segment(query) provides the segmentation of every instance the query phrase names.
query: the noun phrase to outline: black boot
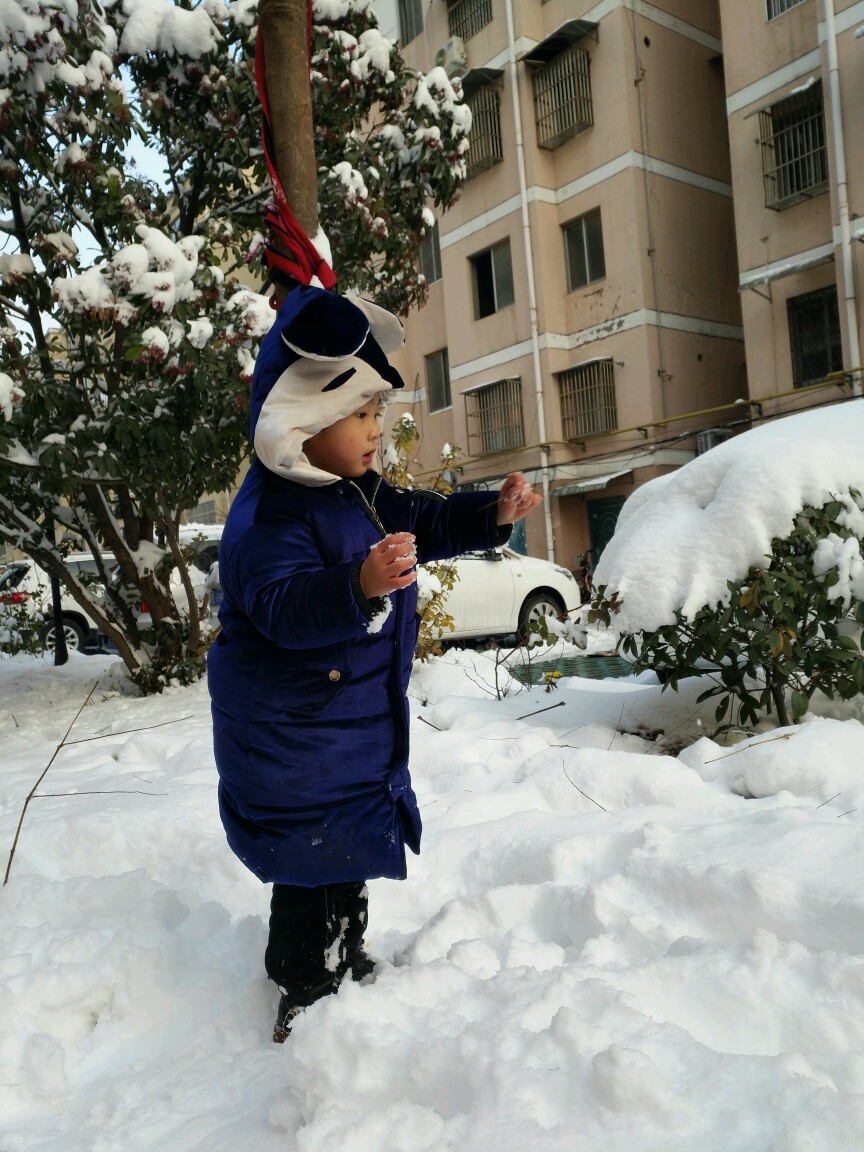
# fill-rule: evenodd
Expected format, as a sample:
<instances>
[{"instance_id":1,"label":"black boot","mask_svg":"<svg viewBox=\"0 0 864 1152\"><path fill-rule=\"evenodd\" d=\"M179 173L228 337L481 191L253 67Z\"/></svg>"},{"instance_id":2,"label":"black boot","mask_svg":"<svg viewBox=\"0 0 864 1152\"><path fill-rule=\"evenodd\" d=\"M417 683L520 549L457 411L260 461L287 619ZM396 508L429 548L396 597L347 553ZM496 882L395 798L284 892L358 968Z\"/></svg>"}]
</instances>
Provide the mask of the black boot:
<instances>
[{"instance_id":1,"label":"black boot","mask_svg":"<svg viewBox=\"0 0 864 1152\"><path fill-rule=\"evenodd\" d=\"M365 883L358 882L335 884L312 889L285 885L274 885L271 903L270 932L265 958L265 967L268 975L279 987L282 994L273 1035L274 1042L282 1043L290 1033L292 1022L300 1012L321 997L336 992L343 978L362 981L371 975L375 965L363 949L363 936L367 921L367 895Z\"/></svg>"},{"instance_id":2,"label":"black boot","mask_svg":"<svg viewBox=\"0 0 864 1152\"><path fill-rule=\"evenodd\" d=\"M293 1021L304 1009L316 1001L337 991L341 978L336 974L325 983L314 988L296 987L288 990L282 990L272 1037L274 1043L284 1043L290 1033Z\"/></svg>"},{"instance_id":3,"label":"black boot","mask_svg":"<svg viewBox=\"0 0 864 1152\"><path fill-rule=\"evenodd\" d=\"M355 982L362 983L374 974L376 964L366 951L362 941L352 955L346 958L340 966L340 980L346 977Z\"/></svg>"}]
</instances>

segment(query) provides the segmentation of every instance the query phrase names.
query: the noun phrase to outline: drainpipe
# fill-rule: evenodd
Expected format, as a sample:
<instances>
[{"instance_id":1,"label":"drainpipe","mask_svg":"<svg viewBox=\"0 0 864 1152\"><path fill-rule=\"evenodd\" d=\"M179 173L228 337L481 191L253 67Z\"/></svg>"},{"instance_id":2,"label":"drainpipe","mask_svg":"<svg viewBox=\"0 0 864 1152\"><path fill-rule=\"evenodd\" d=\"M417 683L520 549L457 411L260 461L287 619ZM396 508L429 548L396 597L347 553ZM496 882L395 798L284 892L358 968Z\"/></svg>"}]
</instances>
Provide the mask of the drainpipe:
<instances>
[{"instance_id":1,"label":"drainpipe","mask_svg":"<svg viewBox=\"0 0 864 1152\"><path fill-rule=\"evenodd\" d=\"M648 238L648 252L651 270L658 352L658 375L660 382L661 415L663 419L669 417L667 387L669 377L666 362L663 320L661 308L661 296L658 265L655 221L651 195L651 176L653 169L650 155L645 85L645 70L642 65L638 31L638 14L636 8L636 0L630 0L630 7L636 71L634 82L638 92L638 100L641 146L643 159L642 176Z\"/></svg>"},{"instance_id":2,"label":"drainpipe","mask_svg":"<svg viewBox=\"0 0 864 1152\"><path fill-rule=\"evenodd\" d=\"M508 43L509 67L514 114L514 122L520 193L521 215L524 243L529 301L529 307L538 437L541 444L541 473L547 556L548 560L554 560L554 539L550 501L548 467L547 462L549 449L546 443L546 431L542 384L538 315L532 241L529 215L519 83L516 56L512 0L505 0Z\"/></svg>"},{"instance_id":3,"label":"drainpipe","mask_svg":"<svg viewBox=\"0 0 864 1152\"><path fill-rule=\"evenodd\" d=\"M835 157L843 284L851 365L853 372L852 384L853 394L858 396L862 394L857 308L855 295L851 227L843 127L842 120L836 25L833 0L824 0L827 57L829 70L829 84Z\"/></svg>"}]
</instances>

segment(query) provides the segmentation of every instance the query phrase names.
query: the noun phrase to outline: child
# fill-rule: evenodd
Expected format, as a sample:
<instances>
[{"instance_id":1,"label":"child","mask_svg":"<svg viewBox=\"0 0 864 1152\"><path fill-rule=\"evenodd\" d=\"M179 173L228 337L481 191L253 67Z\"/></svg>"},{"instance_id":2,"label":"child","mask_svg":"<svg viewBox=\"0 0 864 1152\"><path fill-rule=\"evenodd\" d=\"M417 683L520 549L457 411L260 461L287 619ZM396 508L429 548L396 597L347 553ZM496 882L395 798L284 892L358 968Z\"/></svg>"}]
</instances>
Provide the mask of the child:
<instances>
[{"instance_id":1,"label":"child","mask_svg":"<svg viewBox=\"0 0 864 1152\"><path fill-rule=\"evenodd\" d=\"M273 1040L284 1042L294 1016L347 978L360 979L373 969L362 947L367 915L366 880L376 877L405 878L405 845L419 852L421 823L407 768L409 715L406 692L417 633L415 563L493 546L507 538L510 525L541 501L518 473L507 478L501 491L450 495L392 488L371 467L381 434L384 396L403 383L385 355L402 345L398 318L364 300L339 297L319 289L301 286L290 293L262 346L252 385L251 427L256 457L228 516L220 546L221 631L209 655L209 673L221 815L231 849L263 881L274 885L265 969L282 993Z\"/></svg>"}]
</instances>

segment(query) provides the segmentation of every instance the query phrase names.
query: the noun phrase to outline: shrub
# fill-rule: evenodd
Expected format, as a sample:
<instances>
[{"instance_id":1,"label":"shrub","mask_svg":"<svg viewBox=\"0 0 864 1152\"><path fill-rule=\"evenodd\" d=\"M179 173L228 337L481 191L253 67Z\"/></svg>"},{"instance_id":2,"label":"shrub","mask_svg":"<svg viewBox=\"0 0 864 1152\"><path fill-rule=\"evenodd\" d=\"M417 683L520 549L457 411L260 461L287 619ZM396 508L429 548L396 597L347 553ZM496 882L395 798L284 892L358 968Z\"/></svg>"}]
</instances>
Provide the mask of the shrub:
<instances>
[{"instance_id":1,"label":"shrub","mask_svg":"<svg viewBox=\"0 0 864 1152\"><path fill-rule=\"evenodd\" d=\"M420 618L419 630L415 653L420 660L442 653L442 641L447 631L452 632L455 626L452 618L446 610L447 595L459 578L455 564L446 560L424 564L418 567L418 611ZM420 437L415 421L409 413L404 413L395 423L391 433L391 441L384 453L384 477L397 487L414 488L416 484L410 469L410 454ZM441 452L441 469L425 487L447 496L453 490L447 479L447 471L460 455L459 448L446 443Z\"/></svg>"},{"instance_id":2,"label":"shrub","mask_svg":"<svg viewBox=\"0 0 864 1152\"><path fill-rule=\"evenodd\" d=\"M675 622L652 631L623 633L618 648L635 659L634 672L654 667L665 680L664 687L676 688L682 678L701 674L713 681L698 699L721 697L714 714L721 731L738 725L751 726L774 711L781 726L803 718L816 691L830 698L849 699L864 691L864 631L864 562L860 553L864 532L864 500L854 491L817 508L808 506L801 511L789 536L773 539L767 564L751 567L743 580L728 580L729 601L704 606L690 619L677 610ZM610 625L621 604L616 594L607 597L605 585L596 589L588 619Z\"/></svg>"}]
</instances>

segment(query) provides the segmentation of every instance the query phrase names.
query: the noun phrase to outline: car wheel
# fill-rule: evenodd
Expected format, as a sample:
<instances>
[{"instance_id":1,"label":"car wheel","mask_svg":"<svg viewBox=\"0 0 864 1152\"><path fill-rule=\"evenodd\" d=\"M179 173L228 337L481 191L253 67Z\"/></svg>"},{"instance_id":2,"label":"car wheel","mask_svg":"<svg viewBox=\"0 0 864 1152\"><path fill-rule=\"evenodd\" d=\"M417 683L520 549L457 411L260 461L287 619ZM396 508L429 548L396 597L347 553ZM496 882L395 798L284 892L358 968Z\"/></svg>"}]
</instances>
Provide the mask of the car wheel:
<instances>
[{"instance_id":1,"label":"car wheel","mask_svg":"<svg viewBox=\"0 0 864 1152\"><path fill-rule=\"evenodd\" d=\"M565 607L562 601L555 595L549 592L538 592L529 596L524 602L520 611L517 633L519 640L523 643L527 642L530 636L530 631L529 627L532 622L538 622L542 617L549 616L561 618L565 615Z\"/></svg>"},{"instance_id":2,"label":"car wheel","mask_svg":"<svg viewBox=\"0 0 864 1152\"><path fill-rule=\"evenodd\" d=\"M67 651L78 651L83 649L87 638L85 630L77 621L69 617L63 617L63 628ZM41 636L45 649L53 652L55 647L55 627L53 622L46 625L42 630Z\"/></svg>"}]
</instances>

